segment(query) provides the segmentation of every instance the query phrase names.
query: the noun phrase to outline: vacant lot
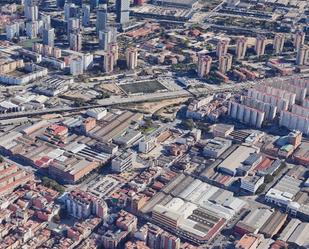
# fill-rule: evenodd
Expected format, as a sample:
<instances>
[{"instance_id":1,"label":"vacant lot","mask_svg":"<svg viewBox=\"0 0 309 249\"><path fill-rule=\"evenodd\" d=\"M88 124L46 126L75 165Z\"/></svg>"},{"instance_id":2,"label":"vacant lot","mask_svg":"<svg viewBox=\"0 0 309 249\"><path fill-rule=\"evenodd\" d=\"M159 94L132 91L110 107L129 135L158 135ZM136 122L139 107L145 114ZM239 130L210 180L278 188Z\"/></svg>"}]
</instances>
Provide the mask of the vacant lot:
<instances>
[{"instance_id":1,"label":"vacant lot","mask_svg":"<svg viewBox=\"0 0 309 249\"><path fill-rule=\"evenodd\" d=\"M140 81L140 82L124 84L118 85L122 90L128 94L147 93L153 93L162 90L167 90L161 83L155 80L151 81Z\"/></svg>"}]
</instances>

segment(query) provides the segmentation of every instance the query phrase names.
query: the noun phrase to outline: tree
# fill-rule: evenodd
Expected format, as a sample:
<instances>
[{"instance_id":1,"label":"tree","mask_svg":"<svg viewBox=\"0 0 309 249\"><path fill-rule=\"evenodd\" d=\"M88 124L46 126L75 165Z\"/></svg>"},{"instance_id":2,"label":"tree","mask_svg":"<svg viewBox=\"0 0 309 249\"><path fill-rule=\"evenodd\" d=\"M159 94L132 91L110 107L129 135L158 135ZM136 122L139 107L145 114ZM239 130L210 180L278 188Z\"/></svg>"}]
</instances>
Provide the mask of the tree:
<instances>
[{"instance_id":1,"label":"tree","mask_svg":"<svg viewBox=\"0 0 309 249\"><path fill-rule=\"evenodd\" d=\"M269 183L273 181L274 179L275 178L271 175L270 174L266 175L264 179L264 183L268 184Z\"/></svg>"},{"instance_id":2,"label":"tree","mask_svg":"<svg viewBox=\"0 0 309 249\"><path fill-rule=\"evenodd\" d=\"M186 119L182 121L181 124L184 128L188 130L193 130L191 129L195 128L195 124L193 120L191 119Z\"/></svg>"},{"instance_id":3,"label":"tree","mask_svg":"<svg viewBox=\"0 0 309 249\"><path fill-rule=\"evenodd\" d=\"M0 163L3 163L4 161L3 157L1 155L0 157Z\"/></svg>"}]
</instances>

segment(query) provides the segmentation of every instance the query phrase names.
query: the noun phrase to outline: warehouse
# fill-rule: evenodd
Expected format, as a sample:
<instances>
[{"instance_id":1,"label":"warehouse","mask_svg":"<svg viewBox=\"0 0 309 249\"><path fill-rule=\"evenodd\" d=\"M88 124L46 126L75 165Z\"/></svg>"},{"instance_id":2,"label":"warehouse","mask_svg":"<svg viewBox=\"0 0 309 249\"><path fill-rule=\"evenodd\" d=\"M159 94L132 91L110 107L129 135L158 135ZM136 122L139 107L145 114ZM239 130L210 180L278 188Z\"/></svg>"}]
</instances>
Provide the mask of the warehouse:
<instances>
[{"instance_id":1,"label":"warehouse","mask_svg":"<svg viewBox=\"0 0 309 249\"><path fill-rule=\"evenodd\" d=\"M250 212L244 219L238 222L234 228L234 230L237 234L241 235L249 233L257 233L273 213L274 211L270 209L266 208L260 208Z\"/></svg>"},{"instance_id":2,"label":"warehouse","mask_svg":"<svg viewBox=\"0 0 309 249\"><path fill-rule=\"evenodd\" d=\"M218 167L218 169L222 172L232 176L235 176L237 173L237 169L242 167L243 166L243 162L252 154L258 152L257 149L254 148L241 145L236 149L236 150L221 163Z\"/></svg>"},{"instance_id":3,"label":"warehouse","mask_svg":"<svg viewBox=\"0 0 309 249\"><path fill-rule=\"evenodd\" d=\"M309 242L309 223L300 223L298 226L289 238L288 240L288 244L289 243L296 245L300 247L306 247L307 249Z\"/></svg>"},{"instance_id":4,"label":"warehouse","mask_svg":"<svg viewBox=\"0 0 309 249\"><path fill-rule=\"evenodd\" d=\"M269 218L266 222L262 227L259 232L263 234L266 238L270 238L274 236L274 235L278 233L284 224L287 218L287 214L284 214L277 210L269 217Z\"/></svg>"}]
</instances>

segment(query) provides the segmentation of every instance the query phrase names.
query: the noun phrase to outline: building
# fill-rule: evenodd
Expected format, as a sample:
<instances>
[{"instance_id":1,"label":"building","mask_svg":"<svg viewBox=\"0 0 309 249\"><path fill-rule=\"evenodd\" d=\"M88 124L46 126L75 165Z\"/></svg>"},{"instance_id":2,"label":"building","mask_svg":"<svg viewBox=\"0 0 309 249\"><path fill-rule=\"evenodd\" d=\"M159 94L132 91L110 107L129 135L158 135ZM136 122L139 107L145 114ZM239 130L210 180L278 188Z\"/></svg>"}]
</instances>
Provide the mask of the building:
<instances>
[{"instance_id":1,"label":"building","mask_svg":"<svg viewBox=\"0 0 309 249\"><path fill-rule=\"evenodd\" d=\"M224 138L216 137L213 139L211 139L207 141L203 149L203 155L207 157L217 158L232 145L232 141Z\"/></svg>"},{"instance_id":2,"label":"building","mask_svg":"<svg viewBox=\"0 0 309 249\"><path fill-rule=\"evenodd\" d=\"M209 74L210 70L211 70L212 58L210 56L206 55L200 55L198 58L198 75L201 79L202 78Z\"/></svg>"},{"instance_id":3,"label":"building","mask_svg":"<svg viewBox=\"0 0 309 249\"><path fill-rule=\"evenodd\" d=\"M120 173L128 169L129 168L131 168L136 159L136 154L133 152L123 152L123 153L113 159L111 163L112 169L115 172Z\"/></svg>"},{"instance_id":4,"label":"building","mask_svg":"<svg viewBox=\"0 0 309 249\"><path fill-rule=\"evenodd\" d=\"M69 44L70 42L70 49L74 51L78 51L77 52L81 51L82 47L82 34L78 31L80 30L76 30L72 31L72 32L69 37L70 41Z\"/></svg>"},{"instance_id":5,"label":"building","mask_svg":"<svg viewBox=\"0 0 309 249\"><path fill-rule=\"evenodd\" d=\"M26 0L24 4L24 14L27 20L30 21L37 21L38 19L38 6L34 4L34 2L27 0Z\"/></svg>"},{"instance_id":6,"label":"building","mask_svg":"<svg viewBox=\"0 0 309 249\"><path fill-rule=\"evenodd\" d=\"M34 180L34 176L32 173L28 172L25 171L18 167L19 166L9 164L5 162L1 162L3 163L0 163L0 198L13 192L13 190L20 186L21 186L32 180Z\"/></svg>"},{"instance_id":7,"label":"building","mask_svg":"<svg viewBox=\"0 0 309 249\"><path fill-rule=\"evenodd\" d=\"M122 25L128 23L129 21L130 3L130 1L128 0L116 0L116 22Z\"/></svg>"},{"instance_id":8,"label":"building","mask_svg":"<svg viewBox=\"0 0 309 249\"><path fill-rule=\"evenodd\" d=\"M273 45L274 49L276 54L281 54L283 51L285 40L285 35L281 33L277 33L274 38Z\"/></svg>"},{"instance_id":9,"label":"building","mask_svg":"<svg viewBox=\"0 0 309 249\"><path fill-rule=\"evenodd\" d=\"M224 55L220 57L219 58L219 72L223 73L224 74L229 71L232 67L232 60L233 56L231 54L228 54Z\"/></svg>"},{"instance_id":10,"label":"building","mask_svg":"<svg viewBox=\"0 0 309 249\"><path fill-rule=\"evenodd\" d=\"M80 22L79 18L69 18L67 22L67 34L69 39L70 35L70 34L76 30L78 33L81 27L80 26Z\"/></svg>"},{"instance_id":11,"label":"building","mask_svg":"<svg viewBox=\"0 0 309 249\"><path fill-rule=\"evenodd\" d=\"M70 74L74 76L76 76L82 74L83 74L84 70L83 59L78 57L77 57L73 59L72 58L70 65Z\"/></svg>"},{"instance_id":12,"label":"building","mask_svg":"<svg viewBox=\"0 0 309 249\"><path fill-rule=\"evenodd\" d=\"M234 130L234 126L233 125L221 124L216 124L212 126L212 132L214 137L220 137L225 138L229 136Z\"/></svg>"},{"instance_id":13,"label":"building","mask_svg":"<svg viewBox=\"0 0 309 249\"><path fill-rule=\"evenodd\" d=\"M247 234L254 233L252 234L257 234L261 228L267 221L273 213L274 211L270 209L266 208L260 208L250 211L250 213L242 220L238 221L234 228L234 232L242 236L242 235Z\"/></svg>"},{"instance_id":14,"label":"building","mask_svg":"<svg viewBox=\"0 0 309 249\"><path fill-rule=\"evenodd\" d=\"M114 55L114 65L116 65L119 58L119 47L117 42L116 41L112 41L110 44L109 42L108 51L113 53ZM116 39L114 37L113 39L114 35L112 35L112 40ZM114 33L113 31L112 33Z\"/></svg>"},{"instance_id":15,"label":"building","mask_svg":"<svg viewBox=\"0 0 309 249\"><path fill-rule=\"evenodd\" d=\"M249 147L241 145L238 148L232 152L229 156L218 165L218 170L219 170L224 173L229 175L234 176L238 174L238 170L243 166L243 162L252 154L256 152L256 149Z\"/></svg>"},{"instance_id":16,"label":"building","mask_svg":"<svg viewBox=\"0 0 309 249\"><path fill-rule=\"evenodd\" d=\"M68 214L78 219L85 219L89 217L91 215L95 215L101 218L105 218L107 215L108 207L106 203L101 199L93 195L78 189L75 189L67 194L66 197L66 207Z\"/></svg>"},{"instance_id":17,"label":"building","mask_svg":"<svg viewBox=\"0 0 309 249\"><path fill-rule=\"evenodd\" d=\"M42 41L43 39L43 44L48 46L50 47L54 47L54 45L55 33L53 28L49 29L43 29L43 35L42 33L43 38Z\"/></svg>"},{"instance_id":18,"label":"building","mask_svg":"<svg viewBox=\"0 0 309 249\"><path fill-rule=\"evenodd\" d=\"M11 40L16 37L19 37L20 31L20 26L18 22L17 22L10 24L6 25L6 36L7 40Z\"/></svg>"},{"instance_id":19,"label":"building","mask_svg":"<svg viewBox=\"0 0 309 249\"><path fill-rule=\"evenodd\" d=\"M96 28L97 33L99 33L101 31L105 31L107 28L107 9L105 8L101 8L97 10Z\"/></svg>"},{"instance_id":20,"label":"building","mask_svg":"<svg viewBox=\"0 0 309 249\"><path fill-rule=\"evenodd\" d=\"M217 47L216 54L218 58L227 54L229 44L229 40L225 39L222 40L221 40L217 43Z\"/></svg>"},{"instance_id":21,"label":"building","mask_svg":"<svg viewBox=\"0 0 309 249\"><path fill-rule=\"evenodd\" d=\"M142 139L139 143L139 152L147 154L149 152L154 148L155 148L156 144L157 144L156 137L144 137L144 139Z\"/></svg>"},{"instance_id":22,"label":"building","mask_svg":"<svg viewBox=\"0 0 309 249\"><path fill-rule=\"evenodd\" d=\"M31 39L37 38L39 30L38 22L36 21L28 21L30 22L26 22L26 35Z\"/></svg>"},{"instance_id":23,"label":"building","mask_svg":"<svg viewBox=\"0 0 309 249\"><path fill-rule=\"evenodd\" d=\"M103 63L102 68L105 73L112 73L114 69L115 61L115 54L112 52L108 52L103 55Z\"/></svg>"},{"instance_id":24,"label":"building","mask_svg":"<svg viewBox=\"0 0 309 249\"><path fill-rule=\"evenodd\" d=\"M106 116L107 114L107 109L102 107L103 108L100 108L88 109L86 113L87 115L96 119L96 120L100 120Z\"/></svg>"},{"instance_id":25,"label":"building","mask_svg":"<svg viewBox=\"0 0 309 249\"><path fill-rule=\"evenodd\" d=\"M309 46L303 45L302 45L298 48L297 53L296 60L296 64L300 66L304 65L308 65L309 63Z\"/></svg>"},{"instance_id":26,"label":"building","mask_svg":"<svg viewBox=\"0 0 309 249\"><path fill-rule=\"evenodd\" d=\"M112 34L110 30L109 29L105 30L99 31L99 43L100 49L104 49L102 50L107 51L112 40Z\"/></svg>"},{"instance_id":27,"label":"building","mask_svg":"<svg viewBox=\"0 0 309 249\"><path fill-rule=\"evenodd\" d=\"M245 58L247 47L248 39L246 37L242 37L237 40L236 47L236 57L238 60L243 59Z\"/></svg>"},{"instance_id":28,"label":"building","mask_svg":"<svg viewBox=\"0 0 309 249\"><path fill-rule=\"evenodd\" d=\"M259 57L264 55L265 53L266 41L266 37L261 35L260 35L256 38L255 51L257 56Z\"/></svg>"},{"instance_id":29,"label":"building","mask_svg":"<svg viewBox=\"0 0 309 249\"><path fill-rule=\"evenodd\" d=\"M155 0L153 3L156 5L162 6L166 8L166 7L177 8L188 10L190 10L195 7L198 3L198 1L196 0L180 0L182 1L176 0Z\"/></svg>"},{"instance_id":30,"label":"building","mask_svg":"<svg viewBox=\"0 0 309 249\"><path fill-rule=\"evenodd\" d=\"M235 246L235 249L257 249L258 247L258 246L263 239L263 236L259 234L246 234L238 241L237 242Z\"/></svg>"},{"instance_id":31,"label":"building","mask_svg":"<svg viewBox=\"0 0 309 249\"><path fill-rule=\"evenodd\" d=\"M90 24L90 5L86 4L83 4L82 7L82 24L84 27L88 27Z\"/></svg>"},{"instance_id":32,"label":"building","mask_svg":"<svg viewBox=\"0 0 309 249\"><path fill-rule=\"evenodd\" d=\"M297 51L298 51L300 47L304 45L305 41L305 33L302 31L298 31L295 33L294 40L294 46Z\"/></svg>"},{"instance_id":33,"label":"building","mask_svg":"<svg viewBox=\"0 0 309 249\"><path fill-rule=\"evenodd\" d=\"M273 213L268 219L266 222L261 228L259 232L265 236L266 238L270 238L277 234L283 226L288 216L288 214L281 213L279 210L277 210L273 212Z\"/></svg>"},{"instance_id":34,"label":"building","mask_svg":"<svg viewBox=\"0 0 309 249\"><path fill-rule=\"evenodd\" d=\"M130 47L132 48L128 48L126 52L126 60L127 68L131 70L133 70L137 67L138 63L138 52L137 48L136 48Z\"/></svg>"},{"instance_id":35,"label":"building","mask_svg":"<svg viewBox=\"0 0 309 249\"><path fill-rule=\"evenodd\" d=\"M243 178L241 178L241 184L240 188L250 193L251 194L255 194L258 189L264 182L264 177L262 176L247 176Z\"/></svg>"}]
</instances>

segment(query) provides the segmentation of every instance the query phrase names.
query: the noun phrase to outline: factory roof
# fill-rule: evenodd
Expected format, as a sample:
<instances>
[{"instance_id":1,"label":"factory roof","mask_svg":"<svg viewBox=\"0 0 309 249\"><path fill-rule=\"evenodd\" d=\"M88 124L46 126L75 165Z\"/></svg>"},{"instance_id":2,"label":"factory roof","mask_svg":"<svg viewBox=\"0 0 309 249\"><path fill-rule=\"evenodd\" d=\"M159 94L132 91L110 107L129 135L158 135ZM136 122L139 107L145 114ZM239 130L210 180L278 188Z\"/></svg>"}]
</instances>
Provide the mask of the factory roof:
<instances>
[{"instance_id":1,"label":"factory roof","mask_svg":"<svg viewBox=\"0 0 309 249\"><path fill-rule=\"evenodd\" d=\"M298 226L289 238L287 242L294 243L299 246L305 246L307 249L307 247L309 243L309 223L302 223L298 225Z\"/></svg>"}]
</instances>

